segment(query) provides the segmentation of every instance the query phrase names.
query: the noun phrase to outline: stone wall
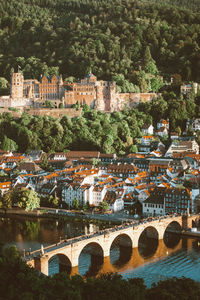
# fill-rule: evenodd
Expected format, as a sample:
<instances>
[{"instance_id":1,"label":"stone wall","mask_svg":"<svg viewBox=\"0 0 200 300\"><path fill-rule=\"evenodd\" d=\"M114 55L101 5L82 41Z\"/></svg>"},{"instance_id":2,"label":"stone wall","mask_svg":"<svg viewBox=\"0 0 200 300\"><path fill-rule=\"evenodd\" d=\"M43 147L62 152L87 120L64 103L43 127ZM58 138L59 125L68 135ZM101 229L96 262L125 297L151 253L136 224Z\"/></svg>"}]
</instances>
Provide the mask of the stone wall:
<instances>
[{"instance_id":1,"label":"stone wall","mask_svg":"<svg viewBox=\"0 0 200 300\"><path fill-rule=\"evenodd\" d=\"M76 110L71 108L61 109L49 109L45 108L39 109L32 109L34 108L25 110L27 113L36 116L50 116L56 118L61 118L65 115L72 118L73 117L77 117L81 116L82 112L82 110L81 109L77 111Z\"/></svg>"},{"instance_id":2,"label":"stone wall","mask_svg":"<svg viewBox=\"0 0 200 300\"><path fill-rule=\"evenodd\" d=\"M4 108L0 108L0 114L7 112L11 113L15 118L20 118L22 114L24 111L29 114L31 115L38 116L50 116L56 118L61 118L65 115L66 115L71 118L81 116L82 112L82 110L81 109L77 111L76 110L71 108L63 109L29 109L17 108L17 111L14 111L10 110L6 107Z\"/></svg>"}]
</instances>

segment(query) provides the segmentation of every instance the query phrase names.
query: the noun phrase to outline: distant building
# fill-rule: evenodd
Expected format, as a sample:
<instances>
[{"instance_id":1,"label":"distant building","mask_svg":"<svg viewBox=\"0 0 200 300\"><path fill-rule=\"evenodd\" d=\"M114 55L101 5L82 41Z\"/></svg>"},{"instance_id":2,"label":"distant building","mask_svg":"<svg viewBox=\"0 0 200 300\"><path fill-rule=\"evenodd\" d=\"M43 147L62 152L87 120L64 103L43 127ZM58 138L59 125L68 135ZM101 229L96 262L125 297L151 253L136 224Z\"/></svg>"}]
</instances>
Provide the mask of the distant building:
<instances>
[{"instance_id":1,"label":"distant building","mask_svg":"<svg viewBox=\"0 0 200 300\"><path fill-rule=\"evenodd\" d=\"M165 155L166 156L173 156L174 153L181 153L185 152L190 153L199 154L199 147L198 143L194 140L190 140L192 141L176 141L172 142Z\"/></svg>"},{"instance_id":2,"label":"distant building","mask_svg":"<svg viewBox=\"0 0 200 300\"><path fill-rule=\"evenodd\" d=\"M190 127L191 125L191 129L194 131L196 131L200 130L200 119L196 119L192 120L187 120L186 127L187 131Z\"/></svg>"},{"instance_id":3,"label":"distant building","mask_svg":"<svg viewBox=\"0 0 200 300\"><path fill-rule=\"evenodd\" d=\"M109 209L113 211L114 212L119 211L124 209L124 202L123 198L124 194L124 190L122 189L114 189L116 190L108 191L107 190L106 196L105 194L104 201L106 201L108 203Z\"/></svg>"},{"instance_id":4,"label":"distant building","mask_svg":"<svg viewBox=\"0 0 200 300\"><path fill-rule=\"evenodd\" d=\"M181 93L183 94L187 94L193 92L196 94L197 94L198 90L198 83L192 82L194 83L190 83L181 85L180 90Z\"/></svg>"},{"instance_id":5,"label":"distant building","mask_svg":"<svg viewBox=\"0 0 200 300\"><path fill-rule=\"evenodd\" d=\"M141 129L141 130L144 136L145 135L152 135L154 130L154 127L153 126L148 124L144 124Z\"/></svg>"},{"instance_id":6,"label":"distant building","mask_svg":"<svg viewBox=\"0 0 200 300\"><path fill-rule=\"evenodd\" d=\"M157 129L163 128L163 127L169 130L169 122L167 120L161 119L157 124Z\"/></svg>"},{"instance_id":7,"label":"distant building","mask_svg":"<svg viewBox=\"0 0 200 300\"><path fill-rule=\"evenodd\" d=\"M149 197L143 203L143 214L146 215L163 215L175 213L183 214L187 214L188 210L191 214L193 212L192 195L192 194L188 189L183 187L181 188L174 188L156 187Z\"/></svg>"}]
</instances>

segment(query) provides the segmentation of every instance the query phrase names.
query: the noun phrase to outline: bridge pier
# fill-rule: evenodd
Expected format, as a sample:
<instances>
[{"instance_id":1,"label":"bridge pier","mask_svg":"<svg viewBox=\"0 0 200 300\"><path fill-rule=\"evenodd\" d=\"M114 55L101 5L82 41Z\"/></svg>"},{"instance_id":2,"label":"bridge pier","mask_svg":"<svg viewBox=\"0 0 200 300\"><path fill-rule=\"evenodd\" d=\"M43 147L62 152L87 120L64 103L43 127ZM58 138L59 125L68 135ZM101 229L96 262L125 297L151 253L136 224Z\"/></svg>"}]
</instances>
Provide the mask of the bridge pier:
<instances>
[{"instance_id":1,"label":"bridge pier","mask_svg":"<svg viewBox=\"0 0 200 300\"><path fill-rule=\"evenodd\" d=\"M48 264L48 256L41 256L39 257L34 257L34 261L35 269L39 271L47 276L49 275Z\"/></svg>"},{"instance_id":2,"label":"bridge pier","mask_svg":"<svg viewBox=\"0 0 200 300\"><path fill-rule=\"evenodd\" d=\"M79 269L77 265L76 267L72 267L71 272L71 276L73 276L79 274Z\"/></svg>"},{"instance_id":3,"label":"bridge pier","mask_svg":"<svg viewBox=\"0 0 200 300\"><path fill-rule=\"evenodd\" d=\"M104 256L104 258L111 256L110 255L110 247L106 247L103 252Z\"/></svg>"}]
</instances>

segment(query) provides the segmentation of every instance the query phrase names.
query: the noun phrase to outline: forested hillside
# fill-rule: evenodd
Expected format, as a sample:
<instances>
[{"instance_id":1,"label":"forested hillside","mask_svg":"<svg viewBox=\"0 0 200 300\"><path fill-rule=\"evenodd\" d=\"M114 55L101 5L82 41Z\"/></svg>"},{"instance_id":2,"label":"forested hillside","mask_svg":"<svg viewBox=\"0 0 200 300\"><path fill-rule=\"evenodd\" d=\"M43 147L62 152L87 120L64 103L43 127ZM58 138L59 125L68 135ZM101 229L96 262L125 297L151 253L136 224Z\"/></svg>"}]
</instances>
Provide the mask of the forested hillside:
<instances>
[{"instance_id":1,"label":"forested hillside","mask_svg":"<svg viewBox=\"0 0 200 300\"><path fill-rule=\"evenodd\" d=\"M172 92L168 93L164 92L162 97L155 99L148 103L141 103L137 109L126 109L121 112L114 112L109 114L91 109L86 105L83 105L82 116L71 119L64 115L61 119L54 119L50 117L33 116L23 113L21 118L17 119L13 118L11 113L4 113L0 115L0 149L7 150L17 150L24 153L32 149L41 149L47 152L54 151L81 150L96 150L105 153L116 153L120 155L138 151L138 147L142 133L141 129L144 124L153 124L156 129L156 124L160 119L169 117L170 131L175 131L180 133L185 130L186 120L196 117L200 117L200 110L199 106L200 100L200 96L195 97L191 95L186 100L182 96L178 97ZM193 133L192 128L189 128L187 134L192 135ZM159 141L159 137L155 137L155 148ZM166 136L161 139L164 143L168 143ZM197 141L200 142L200 131L197 134Z\"/></svg>"},{"instance_id":2,"label":"forested hillside","mask_svg":"<svg viewBox=\"0 0 200 300\"><path fill-rule=\"evenodd\" d=\"M128 81L140 86L138 72L142 72L144 63L144 54L148 46L158 69L164 77L176 73L181 75L183 80L189 80L200 81L200 15L199 11L200 5L198 0L159 0L155 1L111 0L107 1L87 0L1 0L0 5L0 77L10 78L10 72L12 67L16 69L20 65L25 77L32 77L39 78L40 73L53 74L63 73L64 77L73 76L80 79L91 69L99 79L109 79L118 74L123 74Z\"/></svg>"}]
</instances>

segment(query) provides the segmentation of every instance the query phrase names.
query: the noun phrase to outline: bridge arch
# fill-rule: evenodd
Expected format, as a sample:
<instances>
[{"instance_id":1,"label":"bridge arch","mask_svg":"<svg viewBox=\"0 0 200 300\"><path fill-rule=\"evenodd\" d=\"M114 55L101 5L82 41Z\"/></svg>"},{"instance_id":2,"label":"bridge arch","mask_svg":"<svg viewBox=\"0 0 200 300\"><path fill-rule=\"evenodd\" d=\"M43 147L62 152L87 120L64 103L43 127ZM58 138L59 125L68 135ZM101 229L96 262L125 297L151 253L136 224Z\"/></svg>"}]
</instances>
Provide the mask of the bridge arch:
<instances>
[{"instance_id":1,"label":"bridge arch","mask_svg":"<svg viewBox=\"0 0 200 300\"><path fill-rule=\"evenodd\" d=\"M165 232L164 234L168 232L177 233L181 232L182 228L182 224L179 224L181 223L177 220L173 220L167 224L165 228Z\"/></svg>"},{"instance_id":2,"label":"bridge arch","mask_svg":"<svg viewBox=\"0 0 200 300\"><path fill-rule=\"evenodd\" d=\"M88 275L93 275L93 276L97 274L100 268L103 263L104 257L104 249L98 242L92 241L84 245L79 252L78 257L78 266L79 272L81 275L85 275L90 276Z\"/></svg>"},{"instance_id":3,"label":"bridge arch","mask_svg":"<svg viewBox=\"0 0 200 300\"><path fill-rule=\"evenodd\" d=\"M140 234L138 237L138 250L140 254L143 258L147 258L150 257L155 254L156 251L158 247L159 239L159 232L157 227L152 225L147 225L140 233Z\"/></svg>"},{"instance_id":4,"label":"bridge arch","mask_svg":"<svg viewBox=\"0 0 200 300\"><path fill-rule=\"evenodd\" d=\"M48 262L48 273L49 275L53 275L57 273L64 272L68 272L66 273L70 274L72 269L72 265L70 260L65 254L61 253L56 253L49 258L47 264Z\"/></svg>"},{"instance_id":5,"label":"bridge arch","mask_svg":"<svg viewBox=\"0 0 200 300\"><path fill-rule=\"evenodd\" d=\"M182 222L182 218L180 217L177 218L169 219L168 222L165 222L165 226L163 234L163 239L166 245L172 248L176 246L179 242L179 239L174 237L169 233L179 234L181 233L183 225Z\"/></svg>"},{"instance_id":6,"label":"bridge arch","mask_svg":"<svg viewBox=\"0 0 200 300\"><path fill-rule=\"evenodd\" d=\"M132 251L133 245L132 239L129 234L125 233L120 233L114 237L111 242L109 251L110 259L111 264L112 264L116 267L121 267L121 266L126 264L131 258Z\"/></svg>"},{"instance_id":7,"label":"bridge arch","mask_svg":"<svg viewBox=\"0 0 200 300\"><path fill-rule=\"evenodd\" d=\"M166 226L163 238L164 242L167 247L172 249L176 247L179 244L181 237L179 233L181 233L182 228L181 224L177 220L173 220Z\"/></svg>"}]
</instances>

